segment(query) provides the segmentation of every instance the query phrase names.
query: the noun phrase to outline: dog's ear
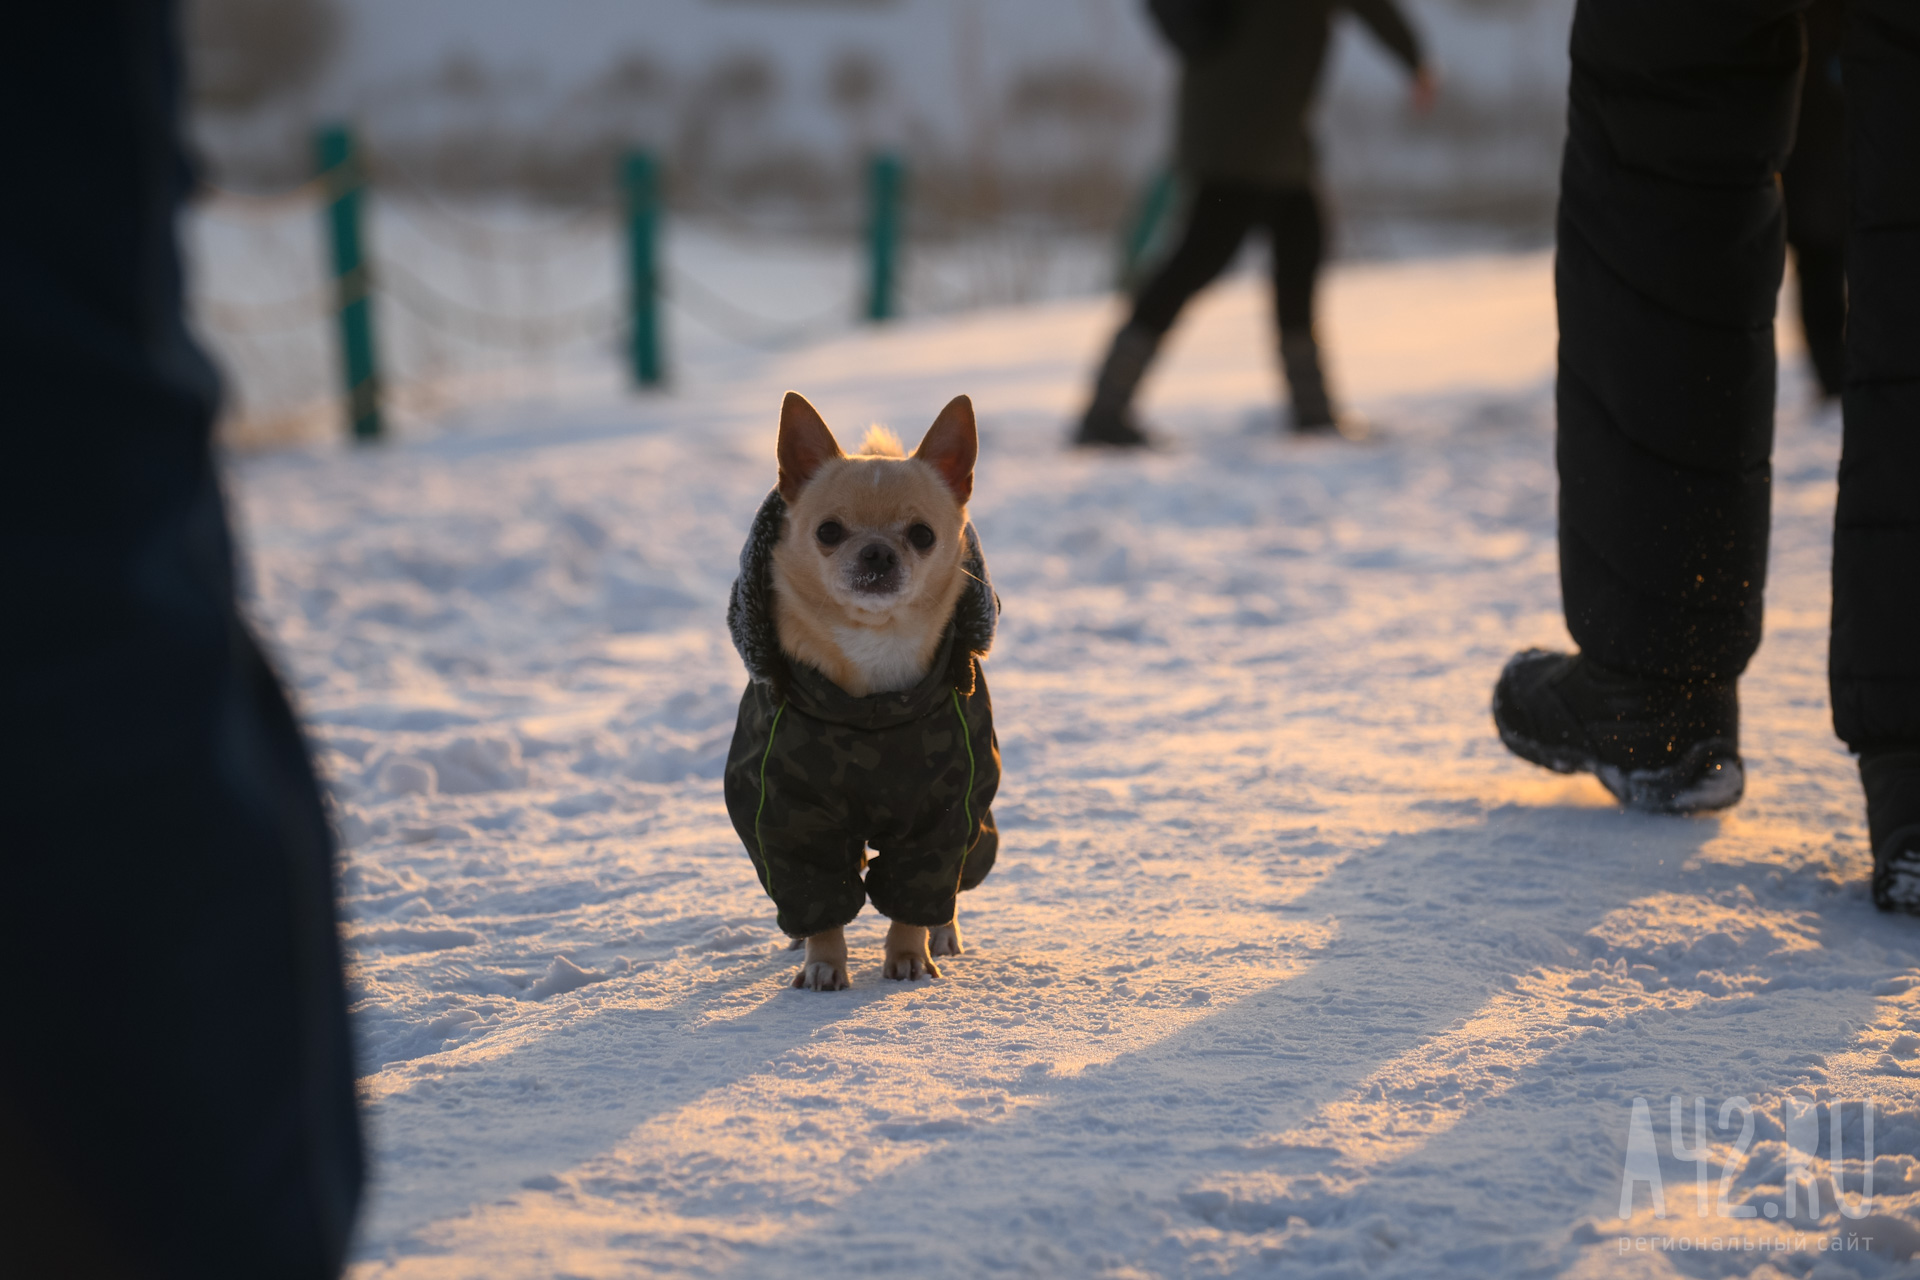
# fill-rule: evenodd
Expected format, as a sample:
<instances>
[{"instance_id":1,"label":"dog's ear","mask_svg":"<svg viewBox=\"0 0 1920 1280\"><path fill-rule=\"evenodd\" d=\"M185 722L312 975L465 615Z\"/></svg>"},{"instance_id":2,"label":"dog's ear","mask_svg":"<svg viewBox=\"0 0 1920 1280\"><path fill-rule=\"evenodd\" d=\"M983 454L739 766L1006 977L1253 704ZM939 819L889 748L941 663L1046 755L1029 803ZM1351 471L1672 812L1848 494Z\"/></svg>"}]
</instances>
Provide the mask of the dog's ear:
<instances>
[{"instance_id":1,"label":"dog's ear","mask_svg":"<svg viewBox=\"0 0 1920 1280\"><path fill-rule=\"evenodd\" d=\"M928 463L936 469L961 505L970 500L978 445L974 411L969 397L961 395L949 402L937 417L912 456Z\"/></svg>"},{"instance_id":2,"label":"dog's ear","mask_svg":"<svg viewBox=\"0 0 1920 1280\"><path fill-rule=\"evenodd\" d=\"M845 457L830 430L813 406L797 392L788 391L782 403L777 447L779 492L789 505L795 504L806 484L825 462Z\"/></svg>"}]
</instances>

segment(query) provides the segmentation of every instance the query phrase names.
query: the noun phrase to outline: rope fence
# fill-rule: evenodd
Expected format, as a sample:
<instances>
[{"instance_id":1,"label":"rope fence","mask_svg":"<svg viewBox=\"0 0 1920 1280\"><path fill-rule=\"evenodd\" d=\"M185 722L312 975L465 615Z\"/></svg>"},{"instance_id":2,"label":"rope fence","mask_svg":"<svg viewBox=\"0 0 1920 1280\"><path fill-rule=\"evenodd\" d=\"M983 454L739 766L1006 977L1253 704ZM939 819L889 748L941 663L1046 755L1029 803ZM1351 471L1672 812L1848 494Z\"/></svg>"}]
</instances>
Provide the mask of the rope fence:
<instances>
[{"instance_id":1,"label":"rope fence","mask_svg":"<svg viewBox=\"0 0 1920 1280\"><path fill-rule=\"evenodd\" d=\"M384 293L423 324L451 330L470 341L502 350L531 349L536 351L557 346L571 339L613 334L621 323L621 300L610 295L565 310L541 315L501 313L474 306L449 296L395 259L389 259L381 270Z\"/></svg>"},{"instance_id":2,"label":"rope fence","mask_svg":"<svg viewBox=\"0 0 1920 1280\"><path fill-rule=\"evenodd\" d=\"M929 252L912 274L902 271L906 175L897 156L875 156L866 181L867 214L856 282L819 292L805 314L783 318L734 297L679 260L661 261L662 185L656 161L641 152L625 157L605 200L537 221L475 216L366 150L346 127L332 125L314 136L315 176L288 190L262 194L203 189L196 258L217 264L223 281L265 288L195 290L195 319L221 353L276 389L308 420L330 399L354 439L373 442L386 433L389 400L409 411L447 399L431 388L474 372L498 374L517 356L525 368L575 349L624 353L630 382L645 389L666 383L664 311L745 348L777 352L832 336L860 320L883 324L901 315L903 297L934 311L975 304L980 290L954 280L969 273ZM367 236L368 193L394 193L380 204L378 241ZM312 227L318 218L327 254L312 261ZM248 378L239 378L241 415L251 408ZM458 277L467 287L450 290L441 278ZM1020 262L1004 274L1031 275Z\"/></svg>"},{"instance_id":3,"label":"rope fence","mask_svg":"<svg viewBox=\"0 0 1920 1280\"><path fill-rule=\"evenodd\" d=\"M838 296L832 305L811 316L792 321L770 318L733 303L698 281L696 277L675 271L661 297L710 330L748 346L769 351L785 350L837 332L845 318L852 313L854 298L850 292Z\"/></svg>"}]
</instances>

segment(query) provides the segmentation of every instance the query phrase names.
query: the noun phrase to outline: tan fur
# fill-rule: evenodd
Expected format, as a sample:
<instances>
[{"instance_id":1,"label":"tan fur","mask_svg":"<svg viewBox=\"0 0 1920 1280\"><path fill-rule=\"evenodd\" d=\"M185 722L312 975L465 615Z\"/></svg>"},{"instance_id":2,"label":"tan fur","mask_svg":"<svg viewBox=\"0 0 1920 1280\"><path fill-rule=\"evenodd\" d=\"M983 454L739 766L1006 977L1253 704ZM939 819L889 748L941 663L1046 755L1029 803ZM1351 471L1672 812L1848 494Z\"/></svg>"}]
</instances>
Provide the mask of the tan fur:
<instances>
[{"instance_id":1,"label":"tan fur","mask_svg":"<svg viewBox=\"0 0 1920 1280\"><path fill-rule=\"evenodd\" d=\"M805 938L805 958L790 983L795 988L827 991L844 990L850 985L848 973L848 951L843 928L834 928Z\"/></svg>"},{"instance_id":2,"label":"tan fur","mask_svg":"<svg viewBox=\"0 0 1920 1280\"><path fill-rule=\"evenodd\" d=\"M908 925L895 921L890 923L883 947L883 977L899 980L914 980L924 976L940 978L940 972L929 954L929 928L922 926Z\"/></svg>"},{"instance_id":3,"label":"tan fur","mask_svg":"<svg viewBox=\"0 0 1920 1280\"><path fill-rule=\"evenodd\" d=\"M874 424L869 427L856 456L902 458L906 456L901 442L896 434L883 425Z\"/></svg>"},{"instance_id":4,"label":"tan fur","mask_svg":"<svg viewBox=\"0 0 1920 1280\"><path fill-rule=\"evenodd\" d=\"M942 977L934 956L956 956L965 953L956 917L954 921L930 928L891 922L883 946L883 976L897 980L916 980L922 977ZM848 949L843 928L835 928L804 938L805 955L800 968L794 973L790 985L796 988L825 991L843 990L850 986Z\"/></svg>"},{"instance_id":5,"label":"tan fur","mask_svg":"<svg viewBox=\"0 0 1920 1280\"><path fill-rule=\"evenodd\" d=\"M785 529L773 555L774 615L781 648L790 657L815 667L849 694L861 696L911 687L926 674L966 581L961 565L966 508L954 489L959 463L948 451L920 456L957 433L965 436L965 486L970 493L974 431L970 404L961 397L948 407L913 457L900 457L898 441L882 427L869 431L862 453L846 457L812 406L791 392L781 414L781 488L789 507ZM893 548L903 578L898 590L883 596L861 594L849 584L848 569L863 546L877 542ZM819 543L815 531L829 519L846 529L846 539L831 549ZM925 553L911 546L908 535L915 523L925 523L935 534L935 545Z\"/></svg>"}]
</instances>

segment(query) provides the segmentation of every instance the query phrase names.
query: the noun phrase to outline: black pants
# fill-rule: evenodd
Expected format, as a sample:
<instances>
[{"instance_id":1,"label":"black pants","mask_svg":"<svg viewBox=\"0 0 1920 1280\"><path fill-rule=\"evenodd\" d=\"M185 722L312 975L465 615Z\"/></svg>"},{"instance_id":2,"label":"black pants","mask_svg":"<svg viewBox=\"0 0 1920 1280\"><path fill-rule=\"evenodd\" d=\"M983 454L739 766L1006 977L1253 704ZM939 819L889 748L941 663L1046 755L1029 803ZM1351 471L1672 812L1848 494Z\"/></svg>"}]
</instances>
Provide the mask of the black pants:
<instances>
[{"instance_id":1,"label":"black pants","mask_svg":"<svg viewBox=\"0 0 1920 1280\"><path fill-rule=\"evenodd\" d=\"M1792 154L1780 175L1786 214L1786 236L1794 258L1799 313L1810 360L1824 395L1837 396L1844 392L1846 299L1845 254L1848 217L1843 58L1846 0L1814 0L1806 10L1807 56Z\"/></svg>"},{"instance_id":2,"label":"black pants","mask_svg":"<svg viewBox=\"0 0 1920 1280\"><path fill-rule=\"evenodd\" d=\"M1558 396L1562 588L1569 626L1582 650L1609 667L1670 679L1731 679L1743 671L1760 640L1767 549L1775 374L1773 314L1785 253L1777 172L1789 148L1802 63L1802 31L1794 0L1751 0L1741 5L1675 7L1660 0L1582 0L1576 12L1556 270L1561 338ZM1831 684L1836 730L1853 748L1920 740L1920 373L1920 49L1920 7L1907 0L1854 0L1846 40L1844 69L1851 140L1848 351L1844 444L1835 540Z\"/></svg>"},{"instance_id":3,"label":"black pants","mask_svg":"<svg viewBox=\"0 0 1920 1280\"><path fill-rule=\"evenodd\" d=\"M1822 239L1797 233L1790 214L1789 239L1793 252L1801 327L1816 378L1824 395L1837 396L1844 392L1845 376L1846 268L1844 238Z\"/></svg>"},{"instance_id":4,"label":"black pants","mask_svg":"<svg viewBox=\"0 0 1920 1280\"><path fill-rule=\"evenodd\" d=\"M0 211L0 383L7 395L0 486L0 563L8 621L0 631L0 824L6 882L0 893L0 971L9 975L6 1031L0 1035L0 1253L15 1276L327 1278L339 1272L360 1191L361 1158L334 903L331 838L308 755L282 692L236 610L232 549L209 440L218 384L184 329L173 222L187 182L179 147L173 5L149 0L78 0L13 12L0 53L0 114L31 123L13 139L16 175Z\"/></svg>"},{"instance_id":5,"label":"black pants","mask_svg":"<svg viewBox=\"0 0 1920 1280\"><path fill-rule=\"evenodd\" d=\"M1143 286L1136 300L1130 323L1160 335L1170 329L1185 304L1229 266L1250 229L1264 228L1271 244L1273 292L1278 327L1283 334L1312 332L1315 283L1323 254L1323 224L1316 194L1308 187L1268 187L1237 183L1202 182L1193 198L1189 218L1180 243Z\"/></svg>"}]
</instances>

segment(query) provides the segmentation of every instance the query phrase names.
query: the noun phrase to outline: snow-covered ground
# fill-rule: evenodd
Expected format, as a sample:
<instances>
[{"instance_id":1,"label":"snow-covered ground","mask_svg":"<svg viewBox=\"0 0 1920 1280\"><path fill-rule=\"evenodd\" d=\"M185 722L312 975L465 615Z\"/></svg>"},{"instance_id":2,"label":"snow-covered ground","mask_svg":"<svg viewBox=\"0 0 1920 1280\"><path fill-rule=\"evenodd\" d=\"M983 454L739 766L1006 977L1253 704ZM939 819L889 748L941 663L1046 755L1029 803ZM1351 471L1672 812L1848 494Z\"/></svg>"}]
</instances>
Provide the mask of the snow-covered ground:
<instances>
[{"instance_id":1,"label":"snow-covered ground","mask_svg":"<svg viewBox=\"0 0 1920 1280\"><path fill-rule=\"evenodd\" d=\"M282 653L339 804L354 1004L376 1160L355 1277L1113 1276L1898 1275L1920 1239L1920 927L1871 909L1857 779L1828 724L1825 692L1826 562L1839 431L1792 366L1783 378L1768 638L1744 685L1749 798L1726 816L1678 821L1618 813L1592 780L1556 777L1510 758L1491 733L1486 697L1503 658L1526 644L1564 644L1555 567L1550 381L1554 334L1545 256L1344 267L1329 282L1327 327L1340 383L1380 427L1369 444L1278 439L1263 296L1251 280L1228 283L1191 315L1145 401L1170 447L1147 458L1069 455L1058 442L1115 308L1099 300L929 320L773 356L718 351L683 361L673 395L628 398L584 375L359 453L323 448L240 460L232 484L262 623ZM984 433L974 511L1006 609L989 672L1005 761L999 869L961 904L969 950L938 982L884 982L871 913L854 924L855 988L832 995L787 989L792 961L722 808L718 775L743 677L721 617L744 528L771 480L774 411L785 388L804 390L844 435L879 419L912 440L951 394L973 395ZM1670 1098L1707 1100L1707 1191L1670 1148ZM1656 1147L1667 1218L1638 1182L1631 1222L1617 1216L1635 1132ZM1842 1216L1826 1176L1838 1171L1859 1214L1861 1103L1876 1107L1871 1216ZM1847 1162L1831 1153L1795 1099L1845 1103ZM1789 1173L1819 1176L1818 1217L1776 1218Z\"/></svg>"}]
</instances>

